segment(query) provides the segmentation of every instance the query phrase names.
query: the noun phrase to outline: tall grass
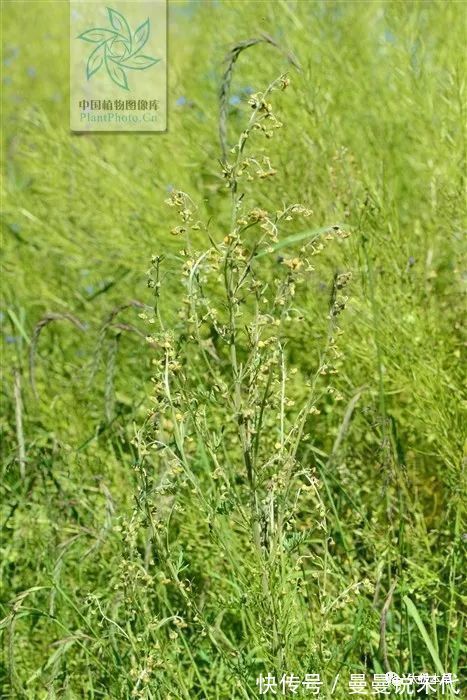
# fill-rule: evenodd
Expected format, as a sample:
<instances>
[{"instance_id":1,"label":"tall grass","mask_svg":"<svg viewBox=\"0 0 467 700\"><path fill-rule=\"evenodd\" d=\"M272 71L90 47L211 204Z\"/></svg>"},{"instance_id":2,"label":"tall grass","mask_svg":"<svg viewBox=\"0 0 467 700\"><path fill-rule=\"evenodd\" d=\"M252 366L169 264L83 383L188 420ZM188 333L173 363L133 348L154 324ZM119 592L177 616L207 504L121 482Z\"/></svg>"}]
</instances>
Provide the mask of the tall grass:
<instances>
[{"instance_id":1,"label":"tall grass","mask_svg":"<svg viewBox=\"0 0 467 700\"><path fill-rule=\"evenodd\" d=\"M2 335L3 345L1 626L4 648L1 670L5 698L257 698L259 675L321 673L321 697L347 698L349 674L465 672L465 621L461 586L465 557L465 435L461 402L465 191L465 87L461 57L463 7L457 3L247 3L172 4L170 11L170 132L163 136L76 137L67 133L66 64L44 59L44 41L56 57L66 54L67 18L63 2L46 15L40 3L5 2L4 21L5 182ZM221 139L219 143L219 88L221 84Z\"/></svg>"}]
</instances>

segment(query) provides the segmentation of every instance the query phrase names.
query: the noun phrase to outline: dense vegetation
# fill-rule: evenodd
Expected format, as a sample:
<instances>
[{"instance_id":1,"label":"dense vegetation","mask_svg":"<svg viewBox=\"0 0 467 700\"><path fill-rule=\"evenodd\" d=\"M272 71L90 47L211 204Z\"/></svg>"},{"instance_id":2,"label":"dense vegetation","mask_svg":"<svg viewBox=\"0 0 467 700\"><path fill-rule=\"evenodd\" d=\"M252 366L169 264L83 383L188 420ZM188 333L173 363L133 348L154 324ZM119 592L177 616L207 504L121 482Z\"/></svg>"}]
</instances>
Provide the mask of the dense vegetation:
<instances>
[{"instance_id":1,"label":"dense vegetation","mask_svg":"<svg viewBox=\"0 0 467 700\"><path fill-rule=\"evenodd\" d=\"M321 673L321 696L332 697L347 698L350 674L367 674L368 690L374 673L463 673L465 626L462 575L465 564L465 470L462 389L465 236L465 4L452 2L251 2L169 3L169 130L166 134L72 135L68 129L68 6L64 2L4 2L3 111L4 200L2 338L1 632L3 636L2 698L259 698L258 675ZM219 141L219 92L228 147L224 160Z\"/></svg>"}]
</instances>

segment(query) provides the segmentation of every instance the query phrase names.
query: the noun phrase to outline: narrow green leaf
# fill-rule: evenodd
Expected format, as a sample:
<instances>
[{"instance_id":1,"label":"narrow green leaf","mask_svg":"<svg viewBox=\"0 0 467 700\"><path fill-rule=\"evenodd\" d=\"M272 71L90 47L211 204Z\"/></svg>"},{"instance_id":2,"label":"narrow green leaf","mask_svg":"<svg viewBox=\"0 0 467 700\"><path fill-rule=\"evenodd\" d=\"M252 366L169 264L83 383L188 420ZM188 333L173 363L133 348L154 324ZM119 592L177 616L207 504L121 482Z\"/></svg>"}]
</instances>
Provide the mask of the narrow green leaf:
<instances>
[{"instance_id":1,"label":"narrow green leaf","mask_svg":"<svg viewBox=\"0 0 467 700\"><path fill-rule=\"evenodd\" d=\"M412 617L416 624L428 650L436 667L436 670L441 674L445 673L443 666L433 643L429 636L425 626L418 612L416 607L412 601L408 596L403 596L403 600L411 617Z\"/></svg>"},{"instance_id":2,"label":"narrow green leaf","mask_svg":"<svg viewBox=\"0 0 467 700\"><path fill-rule=\"evenodd\" d=\"M23 325L20 321L15 313L12 309L7 309L7 313L15 327L17 328L21 335L28 344L30 343L30 339Z\"/></svg>"},{"instance_id":3,"label":"narrow green leaf","mask_svg":"<svg viewBox=\"0 0 467 700\"><path fill-rule=\"evenodd\" d=\"M310 242L318 238L323 234L331 230L333 226L329 226L316 229L308 230L289 236L280 240L276 243L261 251L256 256L257 258L269 254L273 253L284 248L288 247L306 240Z\"/></svg>"},{"instance_id":4,"label":"narrow green leaf","mask_svg":"<svg viewBox=\"0 0 467 700\"><path fill-rule=\"evenodd\" d=\"M77 640L74 636L73 638L63 641L59 643L59 647L54 651L47 661L32 674L27 681L27 685L31 684L37 678L55 663L60 660L62 656L66 655L67 651L72 647Z\"/></svg>"}]
</instances>

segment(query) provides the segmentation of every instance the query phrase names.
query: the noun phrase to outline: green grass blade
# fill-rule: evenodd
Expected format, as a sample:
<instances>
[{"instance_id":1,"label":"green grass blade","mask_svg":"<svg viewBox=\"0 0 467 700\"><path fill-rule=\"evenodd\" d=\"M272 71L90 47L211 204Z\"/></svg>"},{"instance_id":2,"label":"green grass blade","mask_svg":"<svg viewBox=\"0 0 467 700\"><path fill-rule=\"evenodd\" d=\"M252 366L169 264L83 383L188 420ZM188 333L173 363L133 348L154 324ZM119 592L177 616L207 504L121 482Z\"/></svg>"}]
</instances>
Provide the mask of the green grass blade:
<instances>
[{"instance_id":1,"label":"green grass blade","mask_svg":"<svg viewBox=\"0 0 467 700\"><path fill-rule=\"evenodd\" d=\"M28 345L30 343L30 339L27 333L23 324L18 318L14 311L10 308L8 308L7 313L12 323L16 328Z\"/></svg>"},{"instance_id":2,"label":"green grass blade","mask_svg":"<svg viewBox=\"0 0 467 700\"><path fill-rule=\"evenodd\" d=\"M280 240L276 243L259 252L255 257L258 258L275 252L282 249L304 241L311 242L317 239L323 234L332 230L333 226L328 226L310 230L306 230L296 234L294 234Z\"/></svg>"},{"instance_id":3,"label":"green grass blade","mask_svg":"<svg viewBox=\"0 0 467 700\"><path fill-rule=\"evenodd\" d=\"M412 601L408 596L403 596L403 600L411 617L412 617L416 624L435 665L438 672L441 674L445 673L443 666L435 647L418 612L416 607Z\"/></svg>"}]
</instances>

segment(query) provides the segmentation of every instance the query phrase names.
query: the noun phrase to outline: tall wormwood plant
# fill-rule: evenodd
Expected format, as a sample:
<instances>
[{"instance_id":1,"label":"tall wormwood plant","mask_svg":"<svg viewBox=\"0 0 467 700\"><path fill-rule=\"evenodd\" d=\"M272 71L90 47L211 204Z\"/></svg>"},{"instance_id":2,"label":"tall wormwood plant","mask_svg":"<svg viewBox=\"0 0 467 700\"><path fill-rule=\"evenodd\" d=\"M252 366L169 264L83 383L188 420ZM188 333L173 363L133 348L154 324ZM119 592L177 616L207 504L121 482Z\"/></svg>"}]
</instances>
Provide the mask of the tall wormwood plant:
<instances>
[{"instance_id":1,"label":"tall wormwood plant","mask_svg":"<svg viewBox=\"0 0 467 700\"><path fill-rule=\"evenodd\" d=\"M271 667L279 673L291 664L298 647L312 638L310 608L313 604L308 573L321 567L309 544L316 535L327 541L326 513L309 450L320 397L326 393L341 399L331 382L342 361L337 320L347 301L344 292L351 274L336 275L327 316L328 330L320 348L311 348L317 358L315 370L306 376L288 360L287 344L297 325L305 321L300 307L315 272L311 261L328 240L349 235L337 226L303 235L282 236L295 220L312 217L312 211L302 204L289 204L272 211L254 205L251 183L274 177L276 170L261 149L261 136L269 138L282 126L269 102L275 92L285 90L290 80L283 74L262 93L250 97L251 118L221 168L231 199L231 221L204 224L190 195L174 190L166 202L180 218L171 231L183 241L178 257L154 255L148 281L155 294L154 314L141 314L151 329L148 339L154 349L154 390L148 420L135 439L141 488L137 499L146 525L147 567L153 566L170 593L164 597L168 612L184 620L184 636L207 637L215 653L219 653L233 675L241 697L248 697L253 671ZM180 276L182 293L177 318L165 309L163 279L167 273ZM222 617L228 608L238 618L223 632ZM194 559L204 547L207 553L204 565ZM249 143L256 144L260 155L247 154ZM204 249L197 249L193 240L210 242ZM195 517L196 531L183 531ZM306 642L313 656L319 650ZM256 661L247 660L255 649Z\"/></svg>"}]
</instances>

